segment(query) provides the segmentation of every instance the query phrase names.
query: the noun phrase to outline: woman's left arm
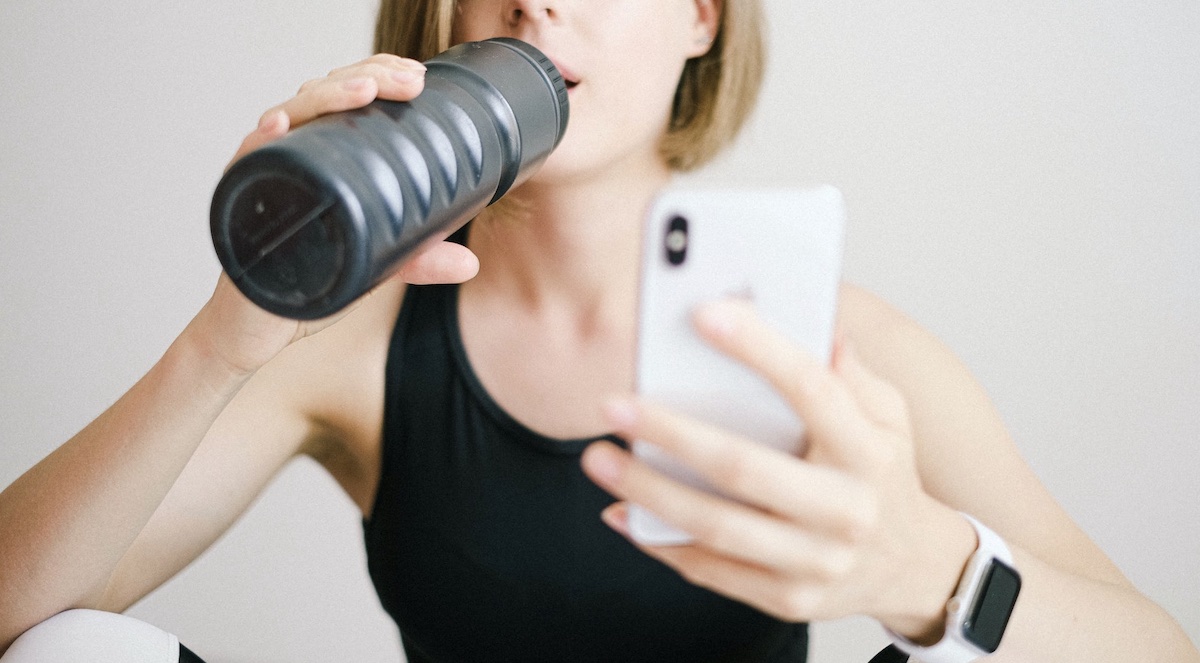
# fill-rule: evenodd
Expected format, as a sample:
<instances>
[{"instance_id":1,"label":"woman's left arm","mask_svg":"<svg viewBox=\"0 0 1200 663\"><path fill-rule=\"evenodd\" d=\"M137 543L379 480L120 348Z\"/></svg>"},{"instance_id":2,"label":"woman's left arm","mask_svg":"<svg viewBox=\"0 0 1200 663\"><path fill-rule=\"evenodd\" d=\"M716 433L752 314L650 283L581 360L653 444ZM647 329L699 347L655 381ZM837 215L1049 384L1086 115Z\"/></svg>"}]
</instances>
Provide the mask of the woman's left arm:
<instances>
[{"instance_id":1,"label":"woman's left arm","mask_svg":"<svg viewBox=\"0 0 1200 663\"><path fill-rule=\"evenodd\" d=\"M584 467L591 477L621 500L637 503L696 537L694 545L679 547L639 547L694 582L790 621L813 621L863 613L916 642L928 644L942 637L946 605L976 544L974 530L957 512L970 513L1006 539L1023 579L1022 590L995 661L1200 661L1200 654L1168 613L1141 595L1056 503L1021 458L991 403L960 362L929 334L871 295L846 287L839 312L840 341L831 366L825 367L763 324L748 306L727 302L706 307L697 316L697 329L709 342L768 378L807 424L807 448L802 458L792 457L648 403L621 400L607 407L610 420L624 436L656 444L694 468L737 502L694 490L656 473L613 445L596 444L584 456ZM603 514L612 527L624 531L625 504L619 503Z\"/></svg>"}]
</instances>

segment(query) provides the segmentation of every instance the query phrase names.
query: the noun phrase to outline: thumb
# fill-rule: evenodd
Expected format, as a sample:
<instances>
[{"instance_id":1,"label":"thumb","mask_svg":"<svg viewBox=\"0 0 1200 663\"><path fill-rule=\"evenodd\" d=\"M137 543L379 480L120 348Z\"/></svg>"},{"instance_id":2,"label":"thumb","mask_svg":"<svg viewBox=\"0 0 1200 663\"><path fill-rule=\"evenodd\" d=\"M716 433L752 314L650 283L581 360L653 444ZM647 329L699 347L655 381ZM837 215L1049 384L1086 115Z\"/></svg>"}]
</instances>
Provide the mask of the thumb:
<instances>
[{"instance_id":1,"label":"thumb","mask_svg":"<svg viewBox=\"0 0 1200 663\"><path fill-rule=\"evenodd\" d=\"M408 283L417 285L445 283L461 283L471 279L479 272L479 262L477 256L466 247L453 242L441 241L424 248L410 258L398 269L396 277Z\"/></svg>"}]
</instances>

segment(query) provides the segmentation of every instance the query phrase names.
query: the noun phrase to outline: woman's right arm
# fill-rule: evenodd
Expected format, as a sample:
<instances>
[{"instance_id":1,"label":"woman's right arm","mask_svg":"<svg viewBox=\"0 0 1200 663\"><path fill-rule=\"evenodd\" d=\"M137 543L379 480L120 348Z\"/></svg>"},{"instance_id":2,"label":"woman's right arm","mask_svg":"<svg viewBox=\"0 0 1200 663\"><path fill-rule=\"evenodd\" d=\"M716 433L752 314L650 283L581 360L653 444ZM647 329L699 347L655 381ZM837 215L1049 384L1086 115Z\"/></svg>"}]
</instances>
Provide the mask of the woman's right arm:
<instances>
[{"instance_id":1,"label":"woman's right arm","mask_svg":"<svg viewBox=\"0 0 1200 663\"><path fill-rule=\"evenodd\" d=\"M107 411L0 493L0 655L23 631L63 610L82 607L122 611L186 566L230 526L268 482L318 432L305 410L307 368L324 349L321 337L297 344L333 322L302 323L273 316L252 305L223 274L210 300L148 373ZM364 105L377 97L406 100L421 92L421 65L392 56L376 56L304 85L296 97L264 114L258 129L246 138L234 159L320 115ZM405 263L396 278L412 283L457 282L472 277L478 264L464 247L442 243Z\"/></svg>"},{"instance_id":2,"label":"woman's right arm","mask_svg":"<svg viewBox=\"0 0 1200 663\"><path fill-rule=\"evenodd\" d=\"M62 610L73 608L123 609L191 561L202 549L190 544L169 546L168 550L148 550L133 568L123 562L138 538L179 538L181 543L216 537L245 506L240 494L255 493L289 454L283 441L296 434L299 420L279 407L256 407L254 390L248 390L239 409L252 408L266 414L251 443L236 451L230 431L251 431L232 409L217 432L215 423L251 381L265 382L251 366L235 366L217 353L211 337L212 316L229 294L223 284L156 365L107 411L0 493L0 636L0 652L22 632ZM154 518L168 500L189 509L162 509L170 518ZM184 474L202 443L209 461L199 460ZM201 485L196 474L207 474L225 485ZM219 465L234 467L236 476L218 476Z\"/></svg>"}]
</instances>

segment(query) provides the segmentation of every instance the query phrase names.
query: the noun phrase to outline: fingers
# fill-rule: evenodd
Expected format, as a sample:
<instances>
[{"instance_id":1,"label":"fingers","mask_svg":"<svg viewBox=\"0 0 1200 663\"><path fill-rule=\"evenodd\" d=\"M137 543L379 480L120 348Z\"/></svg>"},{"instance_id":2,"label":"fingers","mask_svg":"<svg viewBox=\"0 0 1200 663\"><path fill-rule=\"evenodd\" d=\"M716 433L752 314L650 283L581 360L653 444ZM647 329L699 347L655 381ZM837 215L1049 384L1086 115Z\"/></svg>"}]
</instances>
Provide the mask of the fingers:
<instances>
[{"instance_id":1,"label":"fingers","mask_svg":"<svg viewBox=\"0 0 1200 663\"><path fill-rule=\"evenodd\" d=\"M713 552L793 575L824 575L839 557L839 547L830 540L810 533L763 512L698 490L669 479L629 457L628 453L609 443L598 443L587 449L583 460L585 471L600 470L592 477L615 496L642 505L667 522L693 535L697 545ZM602 467L620 466L618 479L613 482Z\"/></svg>"},{"instance_id":2,"label":"fingers","mask_svg":"<svg viewBox=\"0 0 1200 663\"><path fill-rule=\"evenodd\" d=\"M657 547L640 545L634 542L639 549L674 569L691 583L726 595L749 605L754 605L785 620L806 621L818 615L821 593L813 585L806 583L783 582L775 570L723 556L695 546L665 546ZM627 505L618 502L603 512L604 521L620 532L627 532Z\"/></svg>"},{"instance_id":3,"label":"fingers","mask_svg":"<svg viewBox=\"0 0 1200 663\"><path fill-rule=\"evenodd\" d=\"M281 110L287 115L293 128L300 126L322 115L362 107L377 98L401 101L406 101L416 97L423 90L425 66L418 62L387 54L378 54L356 64L333 70L326 77L312 80L302 85L297 95L267 112L264 116Z\"/></svg>"},{"instance_id":4,"label":"fingers","mask_svg":"<svg viewBox=\"0 0 1200 663\"><path fill-rule=\"evenodd\" d=\"M388 54L378 54L353 65L333 70L326 77L312 80L302 85L296 96L270 109L261 116L257 129L246 137L231 160L229 166L246 154L284 135L289 131L325 114L359 108L378 98L396 101L408 101L420 94L424 86L425 66L419 62Z\"/></svg>"},{"instance_id":5,"label":"fingers","mask_svg":"<svg viewBox=\"0 0 1200 663\"><path fill-rule=\"evenodd\" d=\"M750 303L726 299L699 307L693 320L702 337L718 349L745 364L768 380L789 403L807 426L810 443L821 445L820 453L834 464L853 470L870 450L863 447L875 437L854 396L841 379L831 370L759 318Z\"/></svg>"},{"instance_id":6,"label":"fingers","mask_svg":"<svg viewBox=\"0 0 1200 663\"><path fill-rule=\"evenodd\" d=\"M695 537L694 545L676 547L636 546L671 567L688 580L789 620L863 612L864 600L875 588L869 576L887 577L896 552L908 546L892 527L907 520L884 515L923 495L912 459L912 439L907 407L901 393L870 370L847 343L839 342L828 367L761 320L749 304L727 301L699 308L695 317L696 328L711 345L760 374L787 400L807 426L809 449L801 459L697 420L645 402L614 402L605 410L611 424L627 439L647 441L711 484L700 490L658 472L647 463L608 443L594 444L582 460L586 474L619 499L640 506ZM621 503L604 512L604 520L621 533L629 533Z\"/></svg>"},{"instance_id":7,"label":"fingers","mask_svg":"<svg viewBox=\"0 0 1200 663\"><path fill-rule=\"evenodd\" d=\"M825 616L823 606L824 592L821 591L819 582L784 582L778 573L694 547L662 547L654 548L639 546L642 551L674 569L688 582L721 594L748 605L753 606L784 621L801 622L811 621Z\"/></svg>"},{"instance_id":8,"label":"fingers","mask_svg":"<svg viewBox=\"0 0 1200 663\"><path fill-rule=\"evenodd\" d=\"M874 515L875 505L860 482L837 470L812 464L767 446L731 434L703 422L686 418L660 407L629 401L614 401L606 409L606 414L619 433L628 439L647 440L695 471L723 494L813 529L841 536L851 535L865 528Z\"/></svg>"},{"instance_id":9,"label":"fingers","mask_svg":"<svg viewBox=\"0 0 1200 663\"><path fill-rule=\"evenodd\" d=\"M369 78L375 80L378 88L378 98L400 101L408 101L418 95L422 89L426 68L421 62L386 53L379 53L357 63L332 70L325 78L310 82L301 87L301 91L314 84L332 80L342 81Z\"/></svg>"}]
</instances>

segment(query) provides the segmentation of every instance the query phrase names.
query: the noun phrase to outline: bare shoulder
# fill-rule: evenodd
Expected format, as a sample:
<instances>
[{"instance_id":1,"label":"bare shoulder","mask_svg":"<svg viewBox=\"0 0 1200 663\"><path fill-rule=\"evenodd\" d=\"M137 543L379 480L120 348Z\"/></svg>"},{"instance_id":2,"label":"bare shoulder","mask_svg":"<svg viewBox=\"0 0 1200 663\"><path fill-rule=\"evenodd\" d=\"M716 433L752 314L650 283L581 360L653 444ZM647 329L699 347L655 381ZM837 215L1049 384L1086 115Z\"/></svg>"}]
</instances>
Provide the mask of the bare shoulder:
<instances>
[{"instance_id":1,"label":"bare shoulder","mask_svg":"<svg viewBox=\"0 0 1200 663\"><path fill-rule=\"evenodd\" d=\"M957 394L973 399L972 407L984 404L990 416L996 413L981 387L966 367L940 339L905 313L879 296L859 286L843 282L840 290L837 323L838 334L854 346L855 350L875 371L891 381L903 391L914 390L912 396L927 395L929 390L942 389L951 393L940 394L945 399ZM991 423L999 425L998 415Z\"/></svg>"},{"instance_id":2,"label":"bare shoulder","mask_svg":"<svg viewBox=\"0 0 1200 663\"><path fill-rule=\"evenodd\" d=\"M900 387L916 387L915 381L927 388L933 385L933 379L974 382L964 367L936 337L903 312L879 296L857 285L843 283L840 288L837 321L837 332L840 337L853 345L856 351L874 370Z\"/></svg>"},{"instance_id":3,"label":"bare shoulder","mask_svg":"<svg viewBox=\"0 0 1200 663\"><path fill-rule=\"evenodd\" d=\"M917 332L916 324L904 314L880 297L862 287L849 283L843 282L840 287L838 316L837 320L839 333L855 341L868 344L899 340L900 335Z\"/></svg>"},{"instance_id":4,"label":"bare shoulder","mask_svg":"<svg viewBox=\"0 0 1200 663\"><path fill-rule=\"evenodd\" d=\"M840 337L849 344L868 366L902 393L908 405L915 433L918 464L928 491L943 501L964 510L974 508L972 492L964 492L956 477L981 454L993 458L1016 458L1015 446L994 405L963 363L931 333L882 298L858 286L845 284L841 287L837 325Z\"/></svg>"},{"instance_id":5,"label":"bare shoulder","mask_svg":"<svg viewBox=\"0 0 1200 663\"><path fill-rule=\"evenodd\" d=\"M841 287L837 330L867 365L901 392L911 415L919 474L926 491L947 505L975 515L1044 560L1111 582L1125 582L1119 571L1072 521L1024 460L992 400L967 367L942 341L907 315L878 296L858 286L846 284ZM1051 444L1053 440L1036 440L1029 443Z\"/></svg>"}]
</instances>

